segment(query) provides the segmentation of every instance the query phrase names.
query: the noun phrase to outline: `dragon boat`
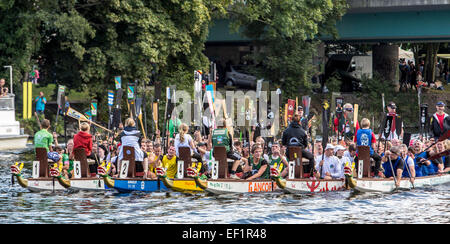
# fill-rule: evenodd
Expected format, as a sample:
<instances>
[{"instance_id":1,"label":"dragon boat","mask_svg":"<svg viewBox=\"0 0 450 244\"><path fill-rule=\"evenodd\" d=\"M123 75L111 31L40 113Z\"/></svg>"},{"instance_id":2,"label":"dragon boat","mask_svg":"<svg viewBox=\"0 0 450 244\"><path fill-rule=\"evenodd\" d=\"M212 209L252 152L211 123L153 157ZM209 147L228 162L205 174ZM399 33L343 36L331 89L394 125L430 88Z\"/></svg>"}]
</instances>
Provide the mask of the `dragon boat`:
<instances>
[{"instance_id":1,"label":"dragon boat","mask_svg":"<svg viewBox=\"0 0 450 244\"><path fill-rule=\"evenodd\" d=\"M412 183L409 178L402 178L400 182L399 187L397 187L393 178L382 178L378 179L372 178L368 178L354 179L352 175L347 172L345 175L351 189L357 192L380 192L387 193L392 192L398 189L405 190L412 189L420 187L425 187L438 185L448 183L450 182L450 174L441 174L429 176L416 177Z\"/></svg>"},{"instance_id":2,"label":"dragon boat","mask_svg":"<svg viewBox=\"0 0 450 244\"><path fill-rule=\"evenodd\" d=\"M345 190L347 188L344 180L331 180L321 179L319 180L307 178L297 179L293 178L283 179L280 175L279 171L275 168L271 168L271 175L272 179L276 182L277 186L285 192L295 194L307 194L325 192Z\"/></svg>"},{"instance_id":3,"label":"dragon boat","mask_svg":"<svg viewBox=\"0 0 450 244\"><path fill-rule=\"evenodd\" d=\"M192 178L186 178L182 177L178 178L171 178L167 177L166 170L165 168L156 168L156 173L159 177L163 183L168 189L178 192L188 193L203 192L204 190L196 184L195 180Z\"/></svg>"},{"instance_id":4,"label":"dragon boat","mask_svg":"<svg viewBox=\"0 0 450 244\"><path fill-rule=\"evenodd\" d=\"M188 167L186 170L188 177L193 178L197 186L205 191L205 192L215 194L249 193L273 192L278 190L276 183L270 179L257 179L253 180L233 179L227 178L228 174L228 166L232 161L227 161L226 150L224 146L216 146L213 151L214 157L218 161L212 161L211 178L207 179L204 178L199 175L199 171L197 167Z\"/></svg>"},{"instance_id":5,"label":"dragon boat","mask_svg":"<svg viewBox=\"0 0 450 244\"><path fill-rule=\"evenodd\" d=\"M374 178L368 177L370 174L370 167L367 166L371 164L369 164L363 160L359 160L360 169L363 169L358 172L358 177L359 178L355 179L354 175L349 167L344 167L344 173L346 180L347 184L349 188L356 192L381 192L386 193L393 192L397 190L408 190L416 188L433 186L443 184L450 183L450 173L439 174L427 176L417 177L413 181L409 178L402 178L399 183L399 186L396 185L396 179L392 178ZM449 151L443 153L437 154L427 159L432 160L440 156L449 154Z\"/></svg>"},{"instance_id":6,"label":"dragon boat","mask_svg":"<svg viewBox=\"0 0 450 244\"><path fill-rule=\"evenodd\" d=\"M22 163L17 162L10 167L12 175L17 179L19 185L23 187L28 189L33 192L50 191L64 191L66 188L59 184L57 182L54 177L48 177L48 170L46 175L40 175L39 171L38 161L33 161L33 170L32 177L27 179L23 178L22 172L24 165L23 161Z\"/></svg>"},{"instance_id":7,"label":"dragon boat","mask_svg":"<svg viewBox=\"0 0 450 244\"><path fill-rule=\"evenodd\" d=\"M78 191L104 191L109 189L105 184L102 178L98 177L82 177L79 175L75 175L75 178L67 179L59 173L63 170L57 166L50 169L50 176L55 177L60 185L67 189ZM75 171L77 171L77 167L80 167L76 163L75 167Z\"/></svg>"},{"instance_id":8,"label":"dragon boat","mask_svg":"<svg viewBox=\"0 0 450 244\"><path fill-rule=\"evenodd\" d=\"M50 170L50 176L55 177L61 186L65 188L77 191L104 191L110 189L105 184L102 178L98 174L90 172L88 159L87 158L84 149L78 148L74 150L74 155L75 159L74 164L74 175L72 178L68 179L61 175L62 169L62 165L59 165L59 167L52 167ZM111 165L105 166L105 163L103 163L103 167L107 167L106 171L108 171Z\"/></svg>"},{"instance_id":9,"label":"dragon boat","mask_svg":"<svg viewBox=\"0 0 450 244\"><path fill-rule=\"evenodd\" d=\"M202 188L198 186L193 178L188 177L187 172L187 168L190 167L196 168L197 170L201 169L203 164L191 158L191 152L189 147L179 147L179 159L177 162L177 173L175 178L168 177L166 173L166 169L161 167L156 168L156 174L161 180L167 188L177 192L188 193L205 192Z\"/></svg>"},{"instance_id":10,"label":"dragon boat","mask_svg":"<svg viewBox=\"0 0 450 244\"><path fill-rule=\"evenodd\" d=\"M75 149L74 174L73 178L68 179L61 175L62 169L62 164L48 162L46 149L42 148L36 148L36 158L40 161L33 161L32 172L32 177L28 179L24 179L22 175L23 164L16 163L11 166L11 173L17 178L19 185L32 191L61 191L67 189L73 190L94 191L103 191L108 189L103 180L95 175L89 172L88 162L83 149Z\"/></svg>"},{"instance_id":11,"label":"dragon boat","mask_svg":"<svg viewBox=\"0 0 450 244\"><path fill-rule=\"evenodd\" d=\"M53 162L49 162L47 156L47 149L43 148L35 148L36 157L36 161L32 161L32 174L30 178L25 179L22 174L24 163L17 162L9 168L14 179L14 176L17 180L19 185L23 187L28 189L33 192L48 191L64 191L66 188L59 184L57 180L53 177L49 175L50 171L50 164Z\"/></svg>"},{"instance_id":12,"label":"dragon boat","mask_svg":"<svg viewBox=\"0 0 450 244\"><path fill-rule=\"evenodd\" d=\"M296 146L290 146L289 149L289 154L291 159L295 159L293 161L289 161L289 174L286 180L281 175L282 168L276 165L270 168L270 174L272 179L276 182L277 186L281 189L286 193L299 194L307 194L325 192L345 190L347 188L344 180L338 179L329 180L323 179L313 179L309 178L309 175L304 173L303 167L307 162L303 162L302 159L301 148Z\"/></svg>"},{"instance_id":13,"label":"dragon boat","mask_svg":"<svg viewBox=\"0 0 450 244\"><path fill-rule=\"evenodd\" d=\"M209 193L216 194L244 193L269 192L275 192L278 188L275 182L269 179L259 179L247 181L248 180L242 180L222 178L218 178L214 179L215 177L208 179L203 179L199 176L197 168L189 167L187 170L188 176L193 178L198 187Z\"/></svg>"}]
</instances>

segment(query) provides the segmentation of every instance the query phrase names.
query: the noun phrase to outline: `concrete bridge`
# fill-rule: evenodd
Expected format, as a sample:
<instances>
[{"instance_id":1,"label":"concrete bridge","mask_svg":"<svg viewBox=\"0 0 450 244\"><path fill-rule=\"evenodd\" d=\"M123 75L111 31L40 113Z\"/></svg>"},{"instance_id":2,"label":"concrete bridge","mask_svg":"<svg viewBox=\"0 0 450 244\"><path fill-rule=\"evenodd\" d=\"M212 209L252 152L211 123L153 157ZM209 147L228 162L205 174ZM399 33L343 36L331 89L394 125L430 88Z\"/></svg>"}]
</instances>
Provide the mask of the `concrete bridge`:
<instances>
[{"instance_id":1,"label":"concrete bridge","mask_svg":"<svg viewBox=\"0 0 450 244\"><path fill-rule=\"evenodd\" d=\"M429 42L437 41L441 42L450 40L450 0L348 0L349 8L340 22L336 25L339 35L339 41L348 42ZM325 41L332 41L328 37Z\"/></svg>"},{"instance_id":2,"label":"concrete bridge","mask_svg":"<svg viewBox=\"0 0 450 244\"><path fill-rule=\"evenodd\" d=\"M397 83L398 63L398 44L409 42L445 42L450 41L450 0L347 0L349 7L346 13L337 24L338 38L334 40L331 36L321 38L325 43L364 43L373 44L373 71L381 74L387 80ZM232 46L245 46L251 41L238 33L233 33L228 29L229 20L217 20L211 29L206 46L206 52L208 56L217 57L229 55ZM221 46L226 51L220 52L217 46ZM234 56L242 55L240 49ZM212 46L216 48L207 48ZM230 56L226 58L234 58Z\"/></svg>"},{"instance_id":3,"label":"concrete bridge","mask_svg":"<svg viewBox=\"0 0 450 244\"><path fill-rule=\"evenodd\" d=\"M441 42L450 40L450 0L347 0L349 7L348 11L336 25L339 37L337 41L329 37L324 37L322 41L333 42L339 41L344 42L373 43L384 42L430 42L437 41ZM217 20L214 25L210 30L208 41L209 43L218 42L248 42L250 40L236 33L232 33L228 28L229 20Z\"/></svg>"}]
</instances>

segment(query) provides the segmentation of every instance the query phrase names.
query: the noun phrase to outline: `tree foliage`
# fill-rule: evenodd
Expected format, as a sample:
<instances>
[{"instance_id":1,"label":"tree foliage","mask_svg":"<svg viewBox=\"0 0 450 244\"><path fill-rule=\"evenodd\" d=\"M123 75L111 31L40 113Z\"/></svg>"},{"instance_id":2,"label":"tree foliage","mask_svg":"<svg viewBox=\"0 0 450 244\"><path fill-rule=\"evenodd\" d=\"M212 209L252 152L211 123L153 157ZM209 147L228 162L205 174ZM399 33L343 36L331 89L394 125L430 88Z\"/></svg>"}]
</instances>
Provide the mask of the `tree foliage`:
<instances>
[{"instance_id":1,"label":"tree foliage","mask_svg":"<svg viewBox=\"0 0 450 244\"><path fill-rule=\"evenodd\" d=\"M193 81L193 69L208 69L208 60L202 52L208 33L208 28L213 15L221 15L225 13L225 8L230 4L231 0L56 0L27 1L23 0L5 0L0 3L0 63L13 65L15 82L26 79L34 64L38 66L40 71L40 84L56 83L68 86L68 91L75 89L80 90L88 88L93 97L106 104L106 90L114 88L113 76L122 76L122 82L149 82L151 72L155 71L163 85L174 84L191 89Z\"/></svg>"},{"instance_id":2,"label":"tree foliage","mask_svg":"<svg viewBox=\"0 0 450 244\"><path fill-rule=\"evenodd\" d=\"M233 22L234 30L243 29L243 34L254 40L256 45L261 47L259 51L252 53L248 58L254 63L255 72L281 86L287 97L292 97L300 91L305 92L309 91L311 77L314 72L311 61L316 49L318 36L327 34L336 36L335 24L344 13L347 5L345 0L321 0L307 1L289 0L283 1L261 0L250 0L235 3L230 10L230 15Z\"/></svg>"},{"instance_id":3,"label":"tree foliage","mask_svg":"<svg viewBox=\"0 0 450 244\"><path fill-rule=\"evenodd\" d=\"M254 40L259 51L254 53L249 57L254 64L254 68L264 77L280 85L287 95L297 93L301 89L307 91L310 77L313 72L311 62L318 36L322 34L335 34L335 23L344 13L346 6L346 0L287 0L281 1L261 0L234 1L230 0L34 0L1 0L0 8L0 63L14 66L14 81L17 85L21 79L26 79L33 66L38 65L40 72L40 84L56 83L68 86L68 91L88 89L92 98L98 99L100 114L102 106L106 104L106 90L114 88L113 77L120 75L124 84L138 80L140 84L149 82L151 73L155 72L162 88L168 85L176 84L178 89L193 90L193 71L197 69L208 70L209 61L203 53L208 34L208 29L214 17L226 17L231 19L235 29L243 28L244 34Z\"/></svg>"}]
</instances>

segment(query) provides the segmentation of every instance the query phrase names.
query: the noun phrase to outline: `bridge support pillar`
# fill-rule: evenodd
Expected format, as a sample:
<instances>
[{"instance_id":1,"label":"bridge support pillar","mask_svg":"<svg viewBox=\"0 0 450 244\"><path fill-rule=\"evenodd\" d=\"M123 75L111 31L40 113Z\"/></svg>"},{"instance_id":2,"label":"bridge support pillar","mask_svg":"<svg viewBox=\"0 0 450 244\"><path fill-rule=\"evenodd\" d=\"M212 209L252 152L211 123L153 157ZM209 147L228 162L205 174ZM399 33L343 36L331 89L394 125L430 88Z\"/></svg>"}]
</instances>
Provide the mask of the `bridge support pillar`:
<instances>
[{"instance_id":1,"label":"bridge support pillar","mask_svg":"<svg viewBox=\"0 0 450 244\"><path fill-rule=\"evenodd\" d=\"M399 82L398 73L399 67L398 63L399 51L399 46L392 44L381 43L372 47L373 69L373 74L378 73L385 81L390 82L399 88Z\"/></svg>"}]
</instances>

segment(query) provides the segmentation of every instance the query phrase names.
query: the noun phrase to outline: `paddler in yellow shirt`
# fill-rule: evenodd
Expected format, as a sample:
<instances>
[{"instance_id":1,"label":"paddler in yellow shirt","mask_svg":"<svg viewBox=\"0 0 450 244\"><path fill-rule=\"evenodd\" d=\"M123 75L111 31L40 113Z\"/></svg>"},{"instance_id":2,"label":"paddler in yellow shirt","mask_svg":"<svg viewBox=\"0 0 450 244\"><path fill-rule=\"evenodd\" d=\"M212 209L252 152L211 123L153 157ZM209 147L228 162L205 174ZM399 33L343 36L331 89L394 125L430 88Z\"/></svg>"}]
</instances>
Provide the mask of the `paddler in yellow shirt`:
<instances>
[{"instance_id":1,"label":"paddler in yellow shirt","mask_svg":"<svg viewBox=\"0 0 450 244\"><path fill-rule=\"evenodd\" d=\"M170 146L168 150L168 154L163 156L160 166L166 169L166 171L167 177L171 178L175 178L175 177L177 173L177 163L176 150L174 146Z\"/></svg>"},{"instance_id":2,"label":"paddler in yellow shirt","mask_svg":"<svg viewBox=\"0 0 450 244\"><path fill-rule=\"evenodd\" d=\"M145 176L146 177L150 179L157 179L156 172L155 170L157 166L159 166L163 157L164 156L160 153L162 152L160 144L157 143L152 146L153 152L148 152L148 166L144 165L144 168L147 169ZM147 147L148 149L148 144Z\"/></svg>"}]
</instances>

